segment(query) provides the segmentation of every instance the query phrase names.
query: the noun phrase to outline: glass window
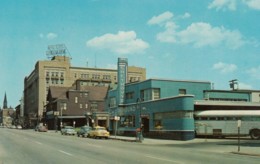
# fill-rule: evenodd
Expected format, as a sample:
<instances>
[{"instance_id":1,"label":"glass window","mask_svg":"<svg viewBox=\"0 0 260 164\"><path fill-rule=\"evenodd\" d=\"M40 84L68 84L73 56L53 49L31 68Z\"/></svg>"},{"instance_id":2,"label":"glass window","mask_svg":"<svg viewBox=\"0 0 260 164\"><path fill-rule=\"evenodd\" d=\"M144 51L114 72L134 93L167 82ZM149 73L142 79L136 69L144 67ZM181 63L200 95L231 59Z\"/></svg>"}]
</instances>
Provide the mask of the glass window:
<instances>
[{"instance_id":1,"label":"glass window","mask_svg":"<svg viewBox=\"0 0 260 164\"><path fill-rule=\"evenodd\" d=\"M179 95L186 95L186 89L179 89Z\"/></svg>"},{"instance_id":2,"label":"glass window","mask_svg":"<svg viewBox=\"0 0 260 164\"><path fill-rule=\"evenodd\" d=\"M75 97L75 103L78 103L78 97Z\"/></svg>"},{"instance_id":3,"label":"glass window","mask_svg":"<svg viewBox=\"0 0 260 164\"><path fill-rule=\"evenodd\" d=\"M120 116L119 126L122 127L135 127L135 116Z\"/></svg>"},{"instance_id":4,"label":"glass window","mask_svg":"<svg viewBox=\"0 0 260 164\"><path fill-rule=\"evenodd\" d=\"M116 107L116 99L117 98L114 97L110 98L110 103L109 104L110 108Z\"/></svg>"}]
</instances>

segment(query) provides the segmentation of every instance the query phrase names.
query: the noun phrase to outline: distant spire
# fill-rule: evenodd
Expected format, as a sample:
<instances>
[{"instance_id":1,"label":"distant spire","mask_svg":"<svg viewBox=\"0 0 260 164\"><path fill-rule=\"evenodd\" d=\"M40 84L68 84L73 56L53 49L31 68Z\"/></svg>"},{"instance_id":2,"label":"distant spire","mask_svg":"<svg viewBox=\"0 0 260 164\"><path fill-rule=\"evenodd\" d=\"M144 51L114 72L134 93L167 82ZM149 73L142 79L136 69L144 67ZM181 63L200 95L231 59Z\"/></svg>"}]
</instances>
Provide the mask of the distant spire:
<instances>
[{"instance_id":1,"label":"distant spire","mask_svg":"<svg viewBox=\"0 0 260 164\"><path fill-rule=\"evenodd\" d=\"M8 108L7 104L7 100L6 93L5 94L3 105L3 109L7 109Z\"/></svg>"}]
</instances>

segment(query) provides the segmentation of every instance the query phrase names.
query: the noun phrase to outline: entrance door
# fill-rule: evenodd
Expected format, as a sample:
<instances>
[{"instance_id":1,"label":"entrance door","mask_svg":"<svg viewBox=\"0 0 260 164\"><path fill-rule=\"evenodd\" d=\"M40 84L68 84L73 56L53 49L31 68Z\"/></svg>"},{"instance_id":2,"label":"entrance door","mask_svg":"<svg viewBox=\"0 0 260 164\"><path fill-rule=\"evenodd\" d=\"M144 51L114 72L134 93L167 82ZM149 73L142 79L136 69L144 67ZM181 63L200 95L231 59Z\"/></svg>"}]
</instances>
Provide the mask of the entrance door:
<instances>
[{"instance_id":1,"label":"entrance door","mask_svg":"<svg viewBox=\"0 0 260 164\"><path fill-rule=\"evenodd\" d=\"M143 131L145 133L149 132L149 118L148 117L144 117L143 119L142 117Z\"/></svg>"}]
</instances>

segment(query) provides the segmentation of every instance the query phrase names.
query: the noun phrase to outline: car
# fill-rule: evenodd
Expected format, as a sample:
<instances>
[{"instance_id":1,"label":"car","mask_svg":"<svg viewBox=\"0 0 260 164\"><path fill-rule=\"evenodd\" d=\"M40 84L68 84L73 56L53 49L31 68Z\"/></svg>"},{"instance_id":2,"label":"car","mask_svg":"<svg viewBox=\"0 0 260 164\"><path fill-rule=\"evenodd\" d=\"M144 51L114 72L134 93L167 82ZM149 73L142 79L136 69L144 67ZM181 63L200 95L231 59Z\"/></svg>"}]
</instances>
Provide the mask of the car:
<instances>
[{"instance_id":1,"label":"car","mask_svg":"<svg viewBox=\"0 0 260 164\"><path fill-rule=\"evenodd\" d=\"M48 130L48 128L46 126L42 125L38 125L35 127L35 131L42 132L47 132Z\"/></svg>"},{"instance_id":2,"label":"car","mask_svg":"<svg viewBox=\"0 0 260 164\"><path fill-rule=\"evenodd\" d=\"M93 129L89 126L83 126L81 127L80 128L78 132L77 130L77 135L78 137L82 136L83 137L87 137L90 131L91 130Z\"/></svg>"},{"instance_id":3,"label":"car","mask_svg":"<svg viewBox=\"0 0 260 164\"><path fill-rule=\"evenodd\" d=\"M22 126L21 125L17 125L16 128L18 129L22 129Z\"/></svg>"},{"instance_id":4,"label":"car","mask_svg":"<svg viewBox=\"0 0 260 164\"><path fill-rule=\"evenodd\" d=\"M75 129L71 126L64 126L61 130L61 134L64 135L76 135L76 133Z\"/></svg>"},{"instance_id":5,"label":"car","mask_svg":"<svg viewBox=\"0 0 260 164\"><path fill-rule=\"evenodd\" d=\"M95 127L91 130L90 131L88 135L88 137L93 138L104 138L109 139L107 138L111 135L110 134L106 129L105 127L97 126Z\"/></svg>"}]
</instances>

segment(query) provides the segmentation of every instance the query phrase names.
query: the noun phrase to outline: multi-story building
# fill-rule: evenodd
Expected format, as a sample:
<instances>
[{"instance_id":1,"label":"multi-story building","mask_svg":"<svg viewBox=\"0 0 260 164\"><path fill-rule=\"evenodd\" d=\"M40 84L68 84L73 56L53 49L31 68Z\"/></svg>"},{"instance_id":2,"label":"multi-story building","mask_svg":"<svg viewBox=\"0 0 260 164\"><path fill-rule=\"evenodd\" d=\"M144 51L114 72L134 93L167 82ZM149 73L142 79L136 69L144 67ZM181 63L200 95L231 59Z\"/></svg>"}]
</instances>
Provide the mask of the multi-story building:
<instances>
[{"instance_id":1,"label":"multi-story building","mask_svg":"<svg viewBox=\"0 0 260 164\"><path fill-rule=\"evenodd\" d=\"M66 56L55 56L50 60L38 61L35 65L34 69L29 76L25 77L24 82L24 112L29 124L33 127L43 116L43 112L45 111L46 99L47 94L50 86L69 87L73 85L77 79L85 80L83 85L95 86L97 85L112 86L117 83L117 69L92 68L76 67L71 66L70 58ZM127 82L141 81L146 79L146 69L139 67L129 66L127 74L128 74Z\"/></svg>"},{"instance_id":2,"label":"multi-story building","mask_svg":"<svg viewBox=\"0 0 260 164\"><path fill-rule=\"evenodd\" d=\"M160 138L183 140L193 139L195 137L197 117L195 113L200 111L227 110L225 111L236 110L241 110L245 111L256 110L260 111L260 90L241 90L237 89L229 90L214 90L211 83L207 81L153 79L132 83L127 83L125 79L128 79L126 74L127 66L127 59L119 59L118 64L118 75L119 79L117 88L109 91L107 95L106 110L110 115L110 131L123 135L135 135L141 132L145 136ZM210 120L217 120L213 116Z\"/></svg>"},{"instance_id":3,"label":"multi-story building","mask_svg":"<svg viewBox=\"0 0 260 164\"><path fill-rule=\"evenodd\" d=\"M55 86L50 87L49 92L47 97L48 103L46 106L46 116L44 121L48 126L49 129L60 129L62 126L67 125L75 126L77 127L85 125L90 125L94 126L97 125L101 126L108 127L108 121L109 119L108 114L104 114L105 98L109 87L103 86L83 86L79 83L77 83L77 86L71 87L53 87Z\"/></svg>"}]
</instances>

